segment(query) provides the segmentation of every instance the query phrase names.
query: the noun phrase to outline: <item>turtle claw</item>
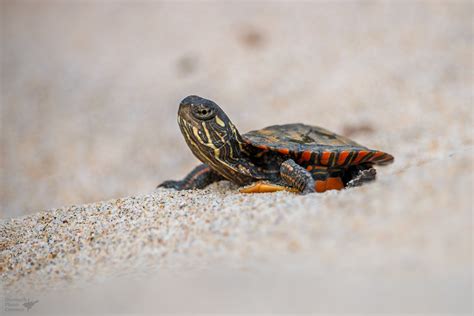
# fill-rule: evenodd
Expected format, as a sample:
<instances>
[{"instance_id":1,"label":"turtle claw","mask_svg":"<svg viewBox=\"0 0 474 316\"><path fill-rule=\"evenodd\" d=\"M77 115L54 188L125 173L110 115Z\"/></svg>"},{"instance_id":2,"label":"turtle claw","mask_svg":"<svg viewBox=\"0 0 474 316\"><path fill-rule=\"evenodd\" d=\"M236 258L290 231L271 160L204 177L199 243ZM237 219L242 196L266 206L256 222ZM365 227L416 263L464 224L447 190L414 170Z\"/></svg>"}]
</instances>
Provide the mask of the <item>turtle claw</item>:
<instances>
[{"instance_id":1,"label":"turtle claw","mask_svg":"<svg viewBox=\"0 0 474 316\"><path fill-rule=\"evenodd\" d=\"M181 181L167 180L160 184L156 187L157 189L160 188L173 189L177 190L181 190L182 188Z\"/></svg>"}]
</instances>

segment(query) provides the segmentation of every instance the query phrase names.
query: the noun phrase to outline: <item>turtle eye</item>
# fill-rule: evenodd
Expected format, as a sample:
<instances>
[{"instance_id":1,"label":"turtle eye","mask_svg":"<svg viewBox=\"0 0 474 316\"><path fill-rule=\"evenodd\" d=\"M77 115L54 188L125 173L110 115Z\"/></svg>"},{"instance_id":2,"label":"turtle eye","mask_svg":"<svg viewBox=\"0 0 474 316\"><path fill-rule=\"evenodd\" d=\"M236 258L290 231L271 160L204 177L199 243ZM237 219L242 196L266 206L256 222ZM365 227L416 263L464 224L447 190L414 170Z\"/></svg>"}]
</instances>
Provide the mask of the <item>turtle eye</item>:
<instances>
[{"instance_id":1,"label":"turtle eye","mask_svg":"<svg viewBox=\"0 0 474 316\"><path fill-rule=\"evenodd\" d=\"M198 119L203 120L208 120L214 117L216 113L215 114L215 109L209 106L201 104L197 104L199 105L193 105L192 108L192 112L194 116Z\"/></svg>"}]
</instances>

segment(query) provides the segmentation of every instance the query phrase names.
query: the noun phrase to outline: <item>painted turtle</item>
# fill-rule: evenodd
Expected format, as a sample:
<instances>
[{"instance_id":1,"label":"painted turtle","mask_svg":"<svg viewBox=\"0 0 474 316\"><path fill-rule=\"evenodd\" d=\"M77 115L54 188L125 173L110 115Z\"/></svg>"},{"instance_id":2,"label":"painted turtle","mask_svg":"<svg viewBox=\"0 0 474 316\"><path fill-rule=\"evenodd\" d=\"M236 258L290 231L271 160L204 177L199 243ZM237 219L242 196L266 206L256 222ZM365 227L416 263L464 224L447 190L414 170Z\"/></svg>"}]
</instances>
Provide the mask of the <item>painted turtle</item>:
<instances>
[{"instance_id":1,"label":"painted turtle","mask_svg":"<svg viewBox=\"0 0 474 316\"><path fill-rule=\"evenodd\" d=\"M182 181L169 180L164 182L157 187L172 188L179 190L201 188L224 178L244 187L239 191L244 193L271 192L285 190L304 193L321 192L332 189L340 190L345 187L357 186L375 179L376 172L372 165L381 165L393 162L394 158L389 154L381 151L369 149L349 139L319 127L300 124L275 125L241 135L222 109L215 102L196 96L188 96L180 104L178 114L178 123L185 140L195 156L203 163L190 172Z\"/></svg>"}]
</instances>

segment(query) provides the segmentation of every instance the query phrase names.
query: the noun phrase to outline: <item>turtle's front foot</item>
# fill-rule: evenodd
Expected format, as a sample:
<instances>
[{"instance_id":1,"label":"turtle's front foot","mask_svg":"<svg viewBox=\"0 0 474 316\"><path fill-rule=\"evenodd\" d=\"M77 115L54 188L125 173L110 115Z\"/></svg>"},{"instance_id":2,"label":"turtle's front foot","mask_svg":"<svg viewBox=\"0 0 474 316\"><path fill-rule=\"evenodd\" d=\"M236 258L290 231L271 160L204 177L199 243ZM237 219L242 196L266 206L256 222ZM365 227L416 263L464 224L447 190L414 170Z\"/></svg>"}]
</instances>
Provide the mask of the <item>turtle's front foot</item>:
<instances>
[{"instance_id":1,"label":"turtle's front foot","mask_svg":"<svg viewBox=\"0 0 474 316\"><path fill-rule=\"evenodd\" d=\"M201 164L193 169L184 179L179 181L171 180L165 181L156 187L159 188L171 188L176 190L180 190L201 189L212 183L224 179L220 175L213 171L210 167L205 164Z\"/></svg>"},{"instance_id":2,"label":"turtle's front foot","mask_svg":"<svg viewBox=\"0 0 474 316\"><path fill-rule=\"evenodd\" d=\"M157 188L166 188L178 190L184 190L182 181L168 180L167 180L158 185Z\"/></svg>"}]
</instances>

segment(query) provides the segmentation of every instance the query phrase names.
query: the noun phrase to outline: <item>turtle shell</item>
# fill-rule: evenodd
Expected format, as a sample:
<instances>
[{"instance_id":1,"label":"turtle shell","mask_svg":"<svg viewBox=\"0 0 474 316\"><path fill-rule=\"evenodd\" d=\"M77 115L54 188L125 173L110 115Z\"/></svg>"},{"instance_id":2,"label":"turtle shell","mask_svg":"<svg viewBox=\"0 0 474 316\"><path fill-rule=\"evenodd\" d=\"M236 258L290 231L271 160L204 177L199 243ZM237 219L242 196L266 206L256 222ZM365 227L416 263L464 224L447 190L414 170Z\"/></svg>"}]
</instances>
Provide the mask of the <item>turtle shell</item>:
<instances>
[{"instance_id":1,"label":"turtle shell","mask_svg":"<svg viewBox=\"0 0 474 316\"><path fill-rule=\"evenodd\" d=\"M242 135L244 141L256 148L260 149L260 154L268 151L277 152L282 155L287 155L298 163L305 165L317 165L331 167L344 167L366 163L370 163L382 165L393 162L393 156L384 152L370 149L355 142L343 136L334 133L320 127L301 124L296 124L274 125Z\"/></svg>"}]
</instances>

